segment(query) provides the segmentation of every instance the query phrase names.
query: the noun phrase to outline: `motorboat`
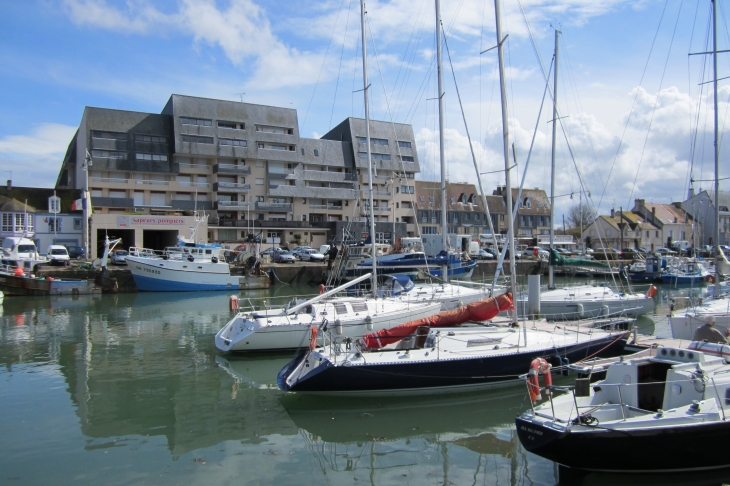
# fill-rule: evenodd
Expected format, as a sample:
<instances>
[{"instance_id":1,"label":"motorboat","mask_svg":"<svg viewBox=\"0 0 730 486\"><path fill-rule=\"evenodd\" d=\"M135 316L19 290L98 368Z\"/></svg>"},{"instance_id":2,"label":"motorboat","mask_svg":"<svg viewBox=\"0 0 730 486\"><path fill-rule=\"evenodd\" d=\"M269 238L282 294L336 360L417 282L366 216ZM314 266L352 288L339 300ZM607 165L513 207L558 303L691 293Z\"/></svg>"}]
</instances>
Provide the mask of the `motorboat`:
<instances>
[{"instance_id":1,"label":"motorboat","mask_svg":"<svg viewBox=\"0 0 730 486\"><path fill-rule=\"evenodd\" d=\"M692 340L695 332L698 328L710 321L712 318L715 322L715 328L723 334L730 328L730 296L724 294L717 298L708 298L704 299L697 305L683 309L675 314L674 312L668 317L673 339Z\"/></svg>"},{"instance_id":2,"label":"motorboat","mask_svg":"<svg viewBox=\"0 0 730 486\"><path fill-rule=\"evenodd\" d=\"M237 255L237 261L241 263L239 271L233 272L235 267L226 261L225 250L222 245L215 243L210 244L195 241L195 228L190 238L178 236L178 244L161 251L137 247L130 247L126 262L138 289L142 291L223 291L261 289L270 287L271 282L269 276L261 270L258 255L258 246L254 243L254 249ZM207 219L205 214L199 221Z\"/></svg>"},{"instance_id":3,"label":"motorboat","mask_svg":"<svg viewBox=\"0 0 730 486\"><path fill-rule=\"evenodd\" d=\"M652 311L655 306L653 298L656 292L656 287L651 286L647 294L640 293L618 292L607 286L597 285L581 285L541 291L540 297L540 312L543 317L556 320L565 320L623 315L629 317L635 317ZM521 296L518 300L518 311L520 315L527 315L527 296Z\"/></svg>"},{"instance_id":4,"label":"motorboat","mask_svg":"<svg viewBox=\"0 0 730 486\"><path fill-rule=\"evenodd\" d=\"M438 302L410 303L394 298L334 297L339 293L356 284L371 277L369 273L348 283L303 302L294 301L286 308L257 310L252 312L239 312L215 335L215 346L222 351L267 351L293 349L309 346L313 329L331 328L335 336L344 339L356 339L372 332L395 327L411 320L416 316L420 318L431 316L438 313L442 304ZM323 343L324 332L319 341Z\"/></svg>"},{"instance_id":5,"label":"motorboat","mask_svg":"<svg viewBox=\"0 0 730 486\"><path fill-rule=\"evenodd\" d=\"M550 386L550 369L538 361L530 365L527 380L532 407L515 419L519 439L527 451L570 468L591 471L640 473L645 472L698 471L729 467L730 461L724 446L730 430L728 397L730 393L730 366L726 361L730 354L730 346L693 341L687 349L659 347L652 356L621 360L607 366L605 379L591 384L589 378L578 379L574 386ZM538 405L544 391L548 392L546 400ZM541 388L540 379L546 386Z\"/></svg>"},{"instance_id":6,"label":"motorboat","mask_svg":"<svg viewBox=\"0 0 730 486\"><path fill-rule=\"evenodd\" d=\"M597 328L560 326L550 330L512 328L510 320L497 325L493 322L481 324L513 306L511 294L507 293L426 319L416 320L389 330L369 334L360 340L344 340L331 336L325 346L312 342L310 348L295 358L278 373L278 384L283 391L346 396L407 395L426 395L468 392L517 382L519 377L536 356L541 356L557 364L571 362L600 353L621 353L629 333L622 331L605 331Z\"/></svg>"}]
</instances>

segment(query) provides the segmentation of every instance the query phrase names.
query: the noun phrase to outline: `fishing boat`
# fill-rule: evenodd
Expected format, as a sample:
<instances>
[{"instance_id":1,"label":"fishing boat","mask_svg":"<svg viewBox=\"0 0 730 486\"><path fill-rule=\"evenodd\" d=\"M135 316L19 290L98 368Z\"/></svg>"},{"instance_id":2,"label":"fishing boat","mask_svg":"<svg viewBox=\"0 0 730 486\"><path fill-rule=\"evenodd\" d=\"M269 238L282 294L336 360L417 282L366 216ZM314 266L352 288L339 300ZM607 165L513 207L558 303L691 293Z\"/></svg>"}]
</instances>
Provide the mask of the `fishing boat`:
<instances>
[{"instance_id":1,"label":"fishing boat","mask_svg":"<svg viewBox=\"0 0 730 486\"><path fill-rule=\"evenodd\" d=\"M512 296L508 293L429 318L412 321L396 328L372 333L359 340L343 340L329 334L323 347L313 340L309 349L295 358L278 373L278 384L282 391L345 396L391 396L446 394L475 391L497 386L517 383L521 374L537 355L557 364L572 362L600 353L621 353L629 333L621 331L606 331L590 327L572 329L565 326L555 330L521 329L511 327L510 322L479 324L512 307ZM454 327L472 322L476 324L465 327Z\"/></svg>"},{"instance_id":2,"label":"fishing boat","mask_svg":"<svg viewBox=\"0 0 730 486\"><path fill-rule=\"evenodd\" d=\"M549 365L538 360L529 367L528 388L533 407L516 418L517 433L524 448L530 452L570 468L592 471L621 472L654 472L697 471L728 467L730 463L725 447L730 428L726 415L730 410L727 399L730 394L730 365L725 361L730 355L730 347L693 341L687 349L659 347L654 356L619 361L608 366L605 379L591 384L588 378L577 380L575 386L551 387ZM539 382L540 377L546 380L547 401L539 405L543 390Z\"/></svg>"},{"instance_id":3,"label":"fishing boat","mask_svg":"<svg viewBox=\"0 0 730 486\"><path fill-rule=\"evenodd\" d=\"M682 259L676 261L669 265L666 271L662 274L661 278L663 283L676 284L694 284L692 285L702 284L710 273L702 262L694 258Z\"/></svg>"},{"instance_id":4,"label":"fishing boat","mask_svg":"<svg viewBox=\"0 0 730 486\"><path fill-rule=\"evenodd\" d=\"M645 260L634 262L626 269L626 278L631 282L653 282L662 281L662 277L665 261L657 255L648 255Z\"/></svg>"},{"instance_id":5,"label":"fishing boat","mask_svg":"<svg viewBox=\"0 0 730 486\"><path fill-rule=\"evenodd\" d=\"M270 287L270 277L261 270L258 255L258 245L254 246L254 251L245 252L237 256L240 266L231 265L226 260L223 246L216 243L210 244L195 241L196 225L189 238L178 236L178 246L169 247L162 251L136 247L130 247L126 262L138 289L142 291L213 291L262 289ZM198 219L198 224L208 219L206 214Z\"/></svg>"},{"instance_id":6,"label":"fishing boat","mask_svg":"<svg viewBox=\"0 0 730 486\"><path fill-rule=\"evenodd\" d=\"M385 298L381 299L353 297L330 298L356 284L371 277L370 273L348 283L303 302L293 301L286 308L260 310L252 312L239 312L215 335L215 346L222 351L267 351L296 349L310 345L312 329L330 328L338 338L353 340L372 332L391 328L412 320L414 316L427 317L438 313L441 305L439 302L405 303L395 298ZM324 343L322 333L319 343Z\"/></svg>"}]
</instances>

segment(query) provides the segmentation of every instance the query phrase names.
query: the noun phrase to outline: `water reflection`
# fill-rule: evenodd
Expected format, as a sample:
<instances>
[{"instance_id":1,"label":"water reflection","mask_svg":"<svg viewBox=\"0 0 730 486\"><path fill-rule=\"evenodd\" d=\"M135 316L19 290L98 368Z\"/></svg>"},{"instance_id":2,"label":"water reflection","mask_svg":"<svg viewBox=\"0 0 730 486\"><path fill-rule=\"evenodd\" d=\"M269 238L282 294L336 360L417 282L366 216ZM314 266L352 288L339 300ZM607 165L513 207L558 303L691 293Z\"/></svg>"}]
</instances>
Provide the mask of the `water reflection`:
<instances>
[{"instance_id":1,"label":"water reflection","mask_svg":"<svg viewBox=\"0 0 730 486\"><path fill-rule=\"evenodd\" d=\"M175 484L217 483L346 484L363 481L373 484L409 482L413 484L555 484L558 475L556 465L526 453L515 438L512 419L529 405L521 386L466 396L355 400L285 395L276 388L276 374L293 354L235 356L217 354L212 337L230 317L227 293L151 294L6 299L0 321L0 396L5 409L0 422L3 432L0 466L6 476L31 483L60 482L120 484L138 483ZM295 296L313 291L310 287L279 287L254 296L276 306ZM592 475L587 481L604 481L603 477Z\"/></svg>"}]
</instances>

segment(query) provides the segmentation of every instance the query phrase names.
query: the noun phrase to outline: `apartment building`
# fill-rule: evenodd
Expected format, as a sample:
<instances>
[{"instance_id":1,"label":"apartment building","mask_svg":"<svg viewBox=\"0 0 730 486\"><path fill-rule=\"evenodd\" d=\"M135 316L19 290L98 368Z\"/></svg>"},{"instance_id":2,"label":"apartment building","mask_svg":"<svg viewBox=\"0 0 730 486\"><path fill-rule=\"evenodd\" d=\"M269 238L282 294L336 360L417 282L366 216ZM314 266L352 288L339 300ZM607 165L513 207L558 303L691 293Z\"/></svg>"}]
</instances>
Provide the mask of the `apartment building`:
<instances>
[{"instance_id":1,"label":"apartment building","mask_svg":"<svg viewBox=\"0 0 730 486\"><path fill-rule=\"evenodd\" d=\"M233 243L261 233L267 243L282 244L298 241L319 245L335 238L352 225L364 222L369 211L368 178L364 119L348 118L320 139L300 138L296 109L283 108L178 95L172 95L160 114L86 107L78 130L67 150L57 181L56 188L83 189L88 184L94 211L90 221L92 253L107 235L123 238L125 246L141 246L158 249L174 244L179 234L187 236L195 222L193 210L206 210L210 219L197 230L210 240ZM373 178L373 211L380 239L387 240L415 233L413 208L414 180L419 168L412 126L371 120L371 150L376 173ZM87 150L93 161L88 173L83 168ZM362 233L359 226L351 232Z\"/></svg>"}]
</instances>

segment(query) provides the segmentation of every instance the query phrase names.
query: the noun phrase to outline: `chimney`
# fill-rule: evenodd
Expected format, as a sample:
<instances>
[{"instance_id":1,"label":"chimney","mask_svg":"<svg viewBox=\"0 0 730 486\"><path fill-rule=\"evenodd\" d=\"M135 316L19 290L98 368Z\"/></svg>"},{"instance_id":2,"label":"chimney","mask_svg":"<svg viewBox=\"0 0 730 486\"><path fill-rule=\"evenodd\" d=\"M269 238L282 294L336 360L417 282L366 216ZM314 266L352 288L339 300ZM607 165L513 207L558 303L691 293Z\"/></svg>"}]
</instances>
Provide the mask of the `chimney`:
<instances>
[{"instance_id":1,"label":"chimney","mask_svg":"<svg viewBox=\"0 0 730 486\"><path fill-rule=\"evenodd\" d=\"M611 212L611 218L614 218L615 216L615 211L612 207Z\"/></svg>"},{"instance_id":2,"label":"chimney","mask_svg":"<svg viewBox=\"0 0 730 486\"><path fill-rule=\"evenodd\" d=\"M635 206L640 209L644 207L645 205L645 199L635 199Z\"/></svg>"},{"instance_id":3,"label":"chimney","mask_svg":"<svg viewBox=\"0 0 730 486\"><path fill-rule=\"evenodd\" d=\"M652 212L652 216L655 217L656 207L654 207L656 206L652 207L651 212Z\"/></svg>"},{"instance_id":4,"label":"chimney","mask_svg":"<svg viewBox=\"0 0 730 486\"><path fill-rule=\"evenodd\" d=\"M7 189L9 192L12 188L12 180L8 179L7 182Z\"/></svg>"},{"instance_id":5,"label":"chimney","mask_svg":"<svg viewBox=\"0 0 730 486\"><path fill-rule=\"evenodd\" d=\"M695 196L695 192L693 187L692 186L689 190L688 195L688 199L689 199Z\"/></svg>"}]
</instances>

